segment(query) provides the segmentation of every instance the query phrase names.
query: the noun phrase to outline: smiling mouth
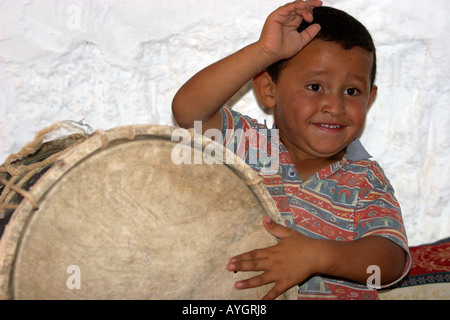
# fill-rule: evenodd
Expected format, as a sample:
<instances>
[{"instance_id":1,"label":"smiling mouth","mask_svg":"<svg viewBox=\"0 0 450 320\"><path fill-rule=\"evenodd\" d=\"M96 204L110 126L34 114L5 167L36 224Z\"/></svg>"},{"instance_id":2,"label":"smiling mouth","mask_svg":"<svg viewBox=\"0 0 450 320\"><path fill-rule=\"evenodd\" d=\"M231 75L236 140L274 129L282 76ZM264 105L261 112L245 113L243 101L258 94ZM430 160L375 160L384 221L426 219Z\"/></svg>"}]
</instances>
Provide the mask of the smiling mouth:
<instances>
[{"instance_id":1,"label":"smiling mouth","mask_svg":"<svg viewBox=\"0 0 450 320\"><path fill-rule=\"evenodd\" d=\"M320 128L321 127L332 129L337 129L345 127L341 125L325 124L319 124Z\"/></svg>"},{"instance_id":2,"label":"smiling mouth","mask_svg":"<svg viewBox=\"0 0 450 320\"><path fill-rule=\"evenodd\" d=\"M347 126L343 124L331 123L324 123L316 122L318 123L313 123L317 128L331 132L335 132L340 131L346 128L347 128Z\"/></svg>"}]
</instances>

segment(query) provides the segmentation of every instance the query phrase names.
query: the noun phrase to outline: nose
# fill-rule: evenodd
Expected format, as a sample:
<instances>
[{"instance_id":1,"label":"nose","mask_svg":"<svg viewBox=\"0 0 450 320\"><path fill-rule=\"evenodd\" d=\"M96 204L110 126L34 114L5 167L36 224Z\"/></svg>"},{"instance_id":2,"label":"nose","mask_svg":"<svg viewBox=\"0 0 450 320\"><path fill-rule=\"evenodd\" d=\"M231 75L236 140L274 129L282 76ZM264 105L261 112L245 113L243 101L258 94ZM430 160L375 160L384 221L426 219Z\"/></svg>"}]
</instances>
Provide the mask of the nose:
<instances>
[{"instance_id":1,"label":"nose","mask_svg":"<svg viewBox=\"0 0 450 320\"><path fill-rule=\"evenodd\" d=\"M328 113L333 116L338 117L344 115L346 112L344 100L343 95L338 93L330 93L323 97L321 111L325 113Z\"/></svg>"}]
</instances>

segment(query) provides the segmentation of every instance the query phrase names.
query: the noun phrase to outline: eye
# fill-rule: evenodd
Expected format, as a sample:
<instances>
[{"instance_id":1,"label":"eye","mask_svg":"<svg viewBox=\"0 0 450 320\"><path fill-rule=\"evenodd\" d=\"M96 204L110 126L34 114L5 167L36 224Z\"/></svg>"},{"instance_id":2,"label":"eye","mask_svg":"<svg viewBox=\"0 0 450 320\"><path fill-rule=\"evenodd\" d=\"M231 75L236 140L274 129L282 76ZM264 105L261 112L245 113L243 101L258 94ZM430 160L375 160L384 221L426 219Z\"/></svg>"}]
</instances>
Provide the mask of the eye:
<instances>
[{"instance_id":1,"label":"eye","mask_svg":"<svg viewBox=\"0 0 450 320\"><path fill-rule=\"evenodd\" d=\"M307 86L308 89L315 92L319 92L323 90L322 89L321 85L317 84L311 84Z\"/></svg>"},{"instance_id":2,"label":"eye","mask_svg":"<svg viewBox=\"0 0 450 320\"><path fill-rule=\"evenodd\" d=\"M360 94L360 91L358 89L354 88L350 88L345 90L345 94L351 96L356 96Z\"/></svg>"}]
</instances>

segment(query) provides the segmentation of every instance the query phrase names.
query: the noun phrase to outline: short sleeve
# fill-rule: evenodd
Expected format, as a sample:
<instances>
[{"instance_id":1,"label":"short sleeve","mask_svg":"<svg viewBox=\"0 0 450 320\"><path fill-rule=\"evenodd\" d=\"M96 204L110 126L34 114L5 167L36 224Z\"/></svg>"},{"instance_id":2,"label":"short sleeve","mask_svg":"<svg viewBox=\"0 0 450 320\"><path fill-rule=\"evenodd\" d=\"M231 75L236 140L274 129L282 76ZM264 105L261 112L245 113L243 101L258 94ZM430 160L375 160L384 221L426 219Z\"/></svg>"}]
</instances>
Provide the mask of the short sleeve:
<instances>
[{"instance_id":1,"label":"short sleeve","mask_svg":"<svg viewBox=\"0 0 450 320\"><path fill-rule=\"evenodd\" d=\"M234 131L240 129L246 131L252 128L256 129L260 127L256 119L251 118L231 109L231 108L227 106L223 106L220 110L222 117L222 128L221 130L225 137L227 133L230 134Z\"/></svg>"},{"instance_id":2,"label":"short sleeve","mask_svg":"<svg viewBox=\"0 0 450 320\"><path fill-rule=\"evenodd\" d=\"M377 162L373 162L368 174L365 188L360 189L366 191L359 201L355 211L354 230L354 239L370 236L381 236L391 240L404 249L407 254L407 259L404 271L400 278L393 282L382 286L383 287L388 287L399 281L406 276L409 271L411 264L411 257L409 250L406 232L404 225L400 206L394 194L394 190Z\"/></svg>"},{"instance_id":3,"label":"short sleeve","mask_svg":"<svg viewBox=\"0 0 450 320\"><path fill-rule=\"evenodd\" d=\"M249 165L259 174L266 175L270 175L279 171L279 137L277 128L268 129L266 123L260 124L257 120L239 113L226 106L221 108L222 122L222 126L221 130L224 146Z\"/></svg>"}]
</instances>

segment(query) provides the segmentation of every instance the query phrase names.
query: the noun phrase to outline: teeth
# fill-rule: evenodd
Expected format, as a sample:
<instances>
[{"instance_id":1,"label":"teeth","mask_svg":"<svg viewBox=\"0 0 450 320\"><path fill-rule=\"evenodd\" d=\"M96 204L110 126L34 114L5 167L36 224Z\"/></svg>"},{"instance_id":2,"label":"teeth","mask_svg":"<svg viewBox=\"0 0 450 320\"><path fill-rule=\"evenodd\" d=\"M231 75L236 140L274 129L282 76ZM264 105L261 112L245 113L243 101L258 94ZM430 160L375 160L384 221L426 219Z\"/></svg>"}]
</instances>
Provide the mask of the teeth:
<instances>
[{"instance_id":1,"label":"teeth","mask_svg":"<svg viewBox=\"0 0 450 320\"><path fill-rule=\"evenodd\" d=\"M325 124L321 124L322 128L323 127L334 129L342 127L339 125L333 125Z\"/></svg>"}]
</instances>

